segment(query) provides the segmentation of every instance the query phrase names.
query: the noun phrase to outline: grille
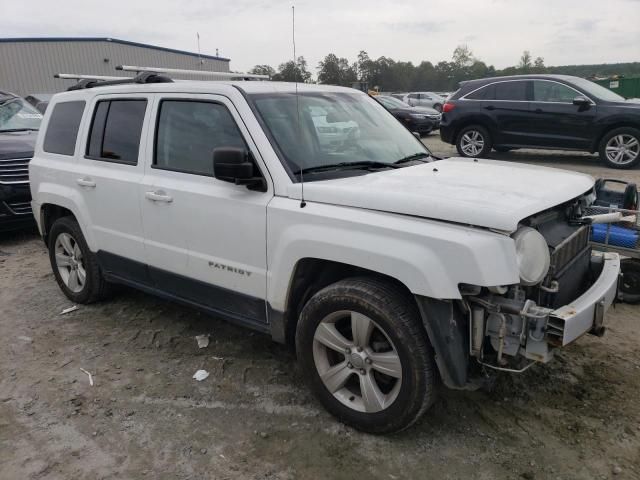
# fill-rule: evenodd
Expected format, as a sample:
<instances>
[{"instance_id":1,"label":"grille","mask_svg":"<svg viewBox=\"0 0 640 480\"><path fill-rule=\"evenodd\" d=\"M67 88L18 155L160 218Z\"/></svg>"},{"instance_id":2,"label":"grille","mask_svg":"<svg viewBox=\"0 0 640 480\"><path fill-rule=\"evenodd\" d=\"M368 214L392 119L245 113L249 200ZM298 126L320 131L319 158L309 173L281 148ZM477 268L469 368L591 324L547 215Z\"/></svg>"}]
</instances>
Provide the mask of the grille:
<instances>
[{"instance_id":1,"label":"grille","mask_svg":"<svg viewBox=\"0 0 640 480\"><path fill-rule=\"evenodd\" d=\"M11 202L6 202L7 207L16 215L24 215L31 214L32 212L31 206L30 202L17 202L9 203Z\"/></svg>"},{"instance_id":2,"label":"grille","mask_svg":"<svg viewBox=\"0 0 640 480\"><path fill-rule=\"evenodd\" d=\"M24 158L20 159L0 159L0 183L8 184L28 182L29 179L28 174L28 166L30 159L28 158Z\"/></svg>"},{"instance_id":3,"label":"grille","mask_svg":"<svg viewBox=\"0 0 640 480\"><path fill-rule=\"evenodd\" d=\"M573 260L581 252L589 245L589 226L582 226L558 245L552 252L550 260L550 274L557 274Z\"/></svg>"}]
</instances>

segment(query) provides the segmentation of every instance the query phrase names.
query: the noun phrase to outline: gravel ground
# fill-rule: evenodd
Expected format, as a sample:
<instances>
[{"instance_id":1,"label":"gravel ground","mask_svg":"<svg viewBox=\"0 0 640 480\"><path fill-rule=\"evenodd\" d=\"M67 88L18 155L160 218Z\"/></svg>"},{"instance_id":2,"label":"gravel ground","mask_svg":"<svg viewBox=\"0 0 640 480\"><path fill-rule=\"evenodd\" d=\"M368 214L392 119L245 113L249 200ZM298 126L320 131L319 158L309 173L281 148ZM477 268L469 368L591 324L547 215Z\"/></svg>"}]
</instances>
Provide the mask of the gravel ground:
<instances>
[{"instance_id":1,"label":"gravel ground","mask_svg":"<svg viewBox=\"0 0 640 480\"><path fill-rule=\"evenodd\" d=\"M435 405L416 426L400 434L384 437L365 435L337 423L311 397L290 353L266 337L126 288L111 300L61 315L61 311L71 305L55 284L44 246L33 232L0 236L0 479L68 479L155 478L206 479L309 479L326 478L427 479L573 479L640 478L640 358L639 307L620 304L608 316L608 333L604 338L584 337L558 354L550 365L538 365L520 376L501 375L493 392L457 392L441 388ZM640 180L640 170L621 173L602 168L591 155L521 151L494 157L569 168L595 174ZM424 140L438 154L452 155L452 149L432 135ZM210 346L199 350L194 336L209 333ZM206 369L211 375L200 383L191 378L197 369ZM81 368L93 374L94 386Z\"/></svg>"}]
</instances>

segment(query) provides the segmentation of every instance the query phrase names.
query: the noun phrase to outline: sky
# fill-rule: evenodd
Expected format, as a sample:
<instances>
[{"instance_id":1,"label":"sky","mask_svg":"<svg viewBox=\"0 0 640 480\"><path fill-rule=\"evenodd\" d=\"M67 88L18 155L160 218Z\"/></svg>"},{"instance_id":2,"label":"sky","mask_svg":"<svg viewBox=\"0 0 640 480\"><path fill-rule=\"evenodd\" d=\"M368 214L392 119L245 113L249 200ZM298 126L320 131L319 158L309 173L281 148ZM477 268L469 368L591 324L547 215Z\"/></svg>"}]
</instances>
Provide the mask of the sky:
<instances>
[{"instance_id":1,"label":"sky","mask_svg":"<svg viewBox=\"0 0 640 480\"><path fill-rule=\"evenodd\" d=\"M516 65L523 50L529 50L534 58L541 55L547 65L557 65L640 61L640 0L394 0L307 0L293 1L265 0L185 0L173 2L165 0L113 0L97 2L93 0L32 0L28 2L0 0L0 37L94 36L109 37L197 52L196 34L200 33L200 49L203 54L219 54L230 59L233 71L246 71L257 64L277 65L292 58L292 5L295 5L296 21L295 33L297 54L305 57L314 75L316 65L328 52L354 61L360 50L366 50L371 58L382 56L411 62L449 60L456 45L467 44L477 58L498 68Z\"/></svg>"}]
</instances>

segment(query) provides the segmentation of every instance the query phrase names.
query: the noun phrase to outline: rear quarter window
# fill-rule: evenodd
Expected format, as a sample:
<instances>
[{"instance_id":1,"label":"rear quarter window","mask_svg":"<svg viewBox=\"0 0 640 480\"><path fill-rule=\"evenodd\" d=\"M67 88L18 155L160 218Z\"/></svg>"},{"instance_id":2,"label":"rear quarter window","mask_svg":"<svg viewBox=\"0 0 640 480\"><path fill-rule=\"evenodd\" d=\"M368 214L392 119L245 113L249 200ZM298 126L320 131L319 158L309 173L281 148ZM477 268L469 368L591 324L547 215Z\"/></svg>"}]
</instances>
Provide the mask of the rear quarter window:
<instances>
[{"instance_id":1,"label":"rear quarter window","mask_svg":"<svg viewBox=\"0 0 640 480\"><path fill-rule=\"evenodd\" d=\"M73 156L75 152L75 148L78 132L86 102L84 101L72 101L68 102L60 102L55 104L50 118L48 124L43 145L44 152Z\"/></svg>"},{"instance_id":2,"label":"rear quarter window","mask_svg":"<svg viewBox=\"0 0 640 480\"><path fill-rule=\"evenodd\" d=\"M489 95L490 91L493 90L493 85L488 85L480 88L464 96L466 99L477 100L493 99L493 94Z\"/></svg>"}]
</instances>

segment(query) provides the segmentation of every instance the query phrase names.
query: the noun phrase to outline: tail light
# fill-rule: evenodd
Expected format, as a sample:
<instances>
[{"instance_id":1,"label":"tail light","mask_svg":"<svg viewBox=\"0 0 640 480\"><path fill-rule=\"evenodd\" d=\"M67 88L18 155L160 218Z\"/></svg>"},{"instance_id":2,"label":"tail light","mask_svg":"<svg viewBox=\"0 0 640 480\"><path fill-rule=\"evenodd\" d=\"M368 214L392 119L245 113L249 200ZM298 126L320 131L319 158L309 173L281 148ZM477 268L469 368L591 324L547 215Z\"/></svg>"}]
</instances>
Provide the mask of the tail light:
<instances>
[{"instance_id":1,"label":"tail light","mask_svg":"<svg viewBox=\"0 0 640 480\"><path fill-rule=\"evenodd\" d=\"M455 105L455 104L450 102L446 102L443 106L442 111L442 113L446 113L449 112L454 109Z\"/></svg>"}]
</instances>

